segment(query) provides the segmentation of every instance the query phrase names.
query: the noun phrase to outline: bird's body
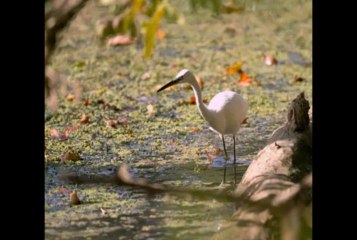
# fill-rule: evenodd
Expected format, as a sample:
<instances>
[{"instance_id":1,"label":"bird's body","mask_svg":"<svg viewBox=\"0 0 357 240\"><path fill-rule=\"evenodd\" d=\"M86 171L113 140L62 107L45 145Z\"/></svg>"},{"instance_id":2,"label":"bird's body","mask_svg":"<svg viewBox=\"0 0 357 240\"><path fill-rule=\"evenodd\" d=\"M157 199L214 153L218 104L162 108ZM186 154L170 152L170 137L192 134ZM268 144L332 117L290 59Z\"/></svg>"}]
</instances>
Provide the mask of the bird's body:
<instances>
[{"instance_id":1,"label":"bird's body","mask_svg":"<svg viewBox=\"0 0 357 240\"><path fill-rule=\"evenodd\" d=\"M209 123L211 129L216 132L223 135L230 134L235 135L239 129L241 124L245 118L248 110L248 105L246 101L238 94L234 92L230 91L225 91L219 93L213 97L209 104L207 108L213 112L214 119L210 120L206 119Z\"/></svg>"},{"instance_id":2,"label":"bird's body","mask_svg":"<svg viewBox=\"0 0 357 240\"><path fill-rule=\"evenodd\" d=\"M202 99L201 90L193 74L186 69L182 69L176 76L174 80L161 87L158 91L159 92L166 88L176 84L185 83L190 84L194 92L198 109L202 117L207 121L210 126L210 129L219 134L222 139L226 158L228 158L225 145L224 136L229 134L233 134L234 146L234 162L235 184L236 182L236 170L235 165L236 161L235 152L235 136L247 114L248 108L248 103L237 93L230 91L224 91L219 93L212 98L208 106L203 103ZM225 165L223 182L225 182L226 166Z\"/></svg>"}]
</instances>

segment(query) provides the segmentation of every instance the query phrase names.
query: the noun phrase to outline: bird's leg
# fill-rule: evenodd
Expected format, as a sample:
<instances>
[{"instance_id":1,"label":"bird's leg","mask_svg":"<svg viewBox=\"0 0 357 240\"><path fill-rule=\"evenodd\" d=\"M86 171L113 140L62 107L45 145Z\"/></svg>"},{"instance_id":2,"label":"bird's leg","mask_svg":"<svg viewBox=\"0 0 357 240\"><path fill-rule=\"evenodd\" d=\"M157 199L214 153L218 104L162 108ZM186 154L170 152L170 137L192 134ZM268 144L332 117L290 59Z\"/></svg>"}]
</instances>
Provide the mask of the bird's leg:
<instances>
[{"instance_id":1,"label":"bird's leg","mask_svg":"<svg viewBox=\"0 0 357 240\"><path fill-rule=\"evenodd\" d=\"M225 183L226 179L226 163L228 158L228 154L227 153L225 144L224 135L222 135L223 146L224 148L225 155L224 170L223 183Z\"/></svg>"},{"instance_id":2,"label":"bird's leg","mask_svg":"<svg viewBox=\"0 0 357 240\"><path fill-rule=\"evenodd\" d=\"M235 139L235 135L233 135L233 145L234 149L233 147L234 153L234 183L236 186L236 153L235 144L236 146Z\"/></svg>"}]
</instances>

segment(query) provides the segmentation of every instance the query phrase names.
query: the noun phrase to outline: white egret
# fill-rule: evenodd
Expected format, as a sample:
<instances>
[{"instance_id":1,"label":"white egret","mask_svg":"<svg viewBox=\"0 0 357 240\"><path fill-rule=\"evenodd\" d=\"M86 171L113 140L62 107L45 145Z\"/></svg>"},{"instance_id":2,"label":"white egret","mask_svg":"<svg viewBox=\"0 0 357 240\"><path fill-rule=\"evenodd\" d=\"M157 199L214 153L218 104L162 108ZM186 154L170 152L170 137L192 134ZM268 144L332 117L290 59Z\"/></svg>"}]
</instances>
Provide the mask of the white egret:
<instances>
[{"instance_id":1,"label":"white egret","mask_svg":"<svg viewBox=\"0 0 357 240\"><path fill-rule=\"evenodd\" d=\"M222 140L225 154L225 158L223 182L224 184L226 180L226 163L228 156L226 149L224 137L226 135L233 134L234 156L234 182L236 185L236 164L235 137L243 121L246 117L248 109L248 103L237 93L230 91L224 91L219 93L213 97L208 106L205 105L202 100L201 90L193 74L188 69L183 69L176 75L175 79L160 88L157 92L159 92L173 85L184 83L190 84L194 92L197 106L202 117L207 121L210 126L210 129L219 134Z\"/></svg>"}]
</instances>

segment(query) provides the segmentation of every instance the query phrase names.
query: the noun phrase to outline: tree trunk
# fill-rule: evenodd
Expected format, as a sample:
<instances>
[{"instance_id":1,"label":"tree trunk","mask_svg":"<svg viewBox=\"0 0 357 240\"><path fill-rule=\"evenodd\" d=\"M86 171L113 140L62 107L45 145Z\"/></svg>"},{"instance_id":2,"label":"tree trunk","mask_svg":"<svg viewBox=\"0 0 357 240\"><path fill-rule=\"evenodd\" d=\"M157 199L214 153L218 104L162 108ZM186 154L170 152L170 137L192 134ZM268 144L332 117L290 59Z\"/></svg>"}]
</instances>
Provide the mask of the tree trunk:
<instances>
[{"instance_id":1,"label":"tree trunk","mask_svg":"<svg viewBox=\"0 0 357 240\"><path fill-rule=\"evenodd\" d=\"M308 102L304 97L304 93L300 93L293 101L289 109L287 122L274 131L267 145L257 155L248 168L239 184L235 190L235 195L257 204L236 203L236 210L232 217L232 221L219 232L214 235L213 239L238 239L245 240L276 239L293 240L298 239L301 232L301 219L306 205L311 199L309 189L312 184L312 178L305 179L301 184L303 177L312 171L312 131L308 112L310 107ZM273 227L271 226L280 226L280 228ZM307 225L312 222L307 221Z\"/></svg>"}]
</instances>

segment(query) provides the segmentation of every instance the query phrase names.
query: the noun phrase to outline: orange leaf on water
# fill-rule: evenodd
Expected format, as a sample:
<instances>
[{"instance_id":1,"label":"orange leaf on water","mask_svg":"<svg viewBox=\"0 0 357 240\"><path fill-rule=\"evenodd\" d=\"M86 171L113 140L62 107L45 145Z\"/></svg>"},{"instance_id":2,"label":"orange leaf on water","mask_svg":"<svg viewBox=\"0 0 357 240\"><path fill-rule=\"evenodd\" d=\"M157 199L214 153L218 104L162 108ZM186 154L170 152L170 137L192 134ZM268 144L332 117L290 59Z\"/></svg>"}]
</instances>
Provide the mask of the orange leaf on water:
<instances>
[{"instance_id":1,"label":"orange leaf on water","mask_svg":"<svg viewBox=\"0 0 357 240\"><path fill-rule=\"evenodd\" d=\"M70 194L70 202L68 202L72 205L73 203L73 205L77 205L81 203L78 197L76 190L73 190Z\"/></svg>"},{"instance_id":2,"label":"orange leaf on water","mask_svg":"<svg viewBox=\"0 0 357 240\"><path fill-rule=\"evenodd\" d=\"M239 81L238 79L238 84L242 86L248 86L252 84L253 83L257 85L257 86L261 86L261 83L252 78L253 77L248 76L246 72L242 71L240 77Z\"/></svg>"},{"instance_id":3,"label":"orange leaf on water","mask_svg":"<svg viewBox=\"0 0 357 240\"><path fill-rule=\"evenodd\" d=\"M62 186L61 187L59 190L59 192L63 194L65 197L69 192L69 191L66 187Z\"/></svg>"},{"instance_id":4,"label":"orange leaf on water","mask_svg":"<svg viewBox=\"0 0 357 240\"><path fill-rule=\"evenodd\" d=\"M84 124L89 122L89 117L85 114L83 114L80 120L80 123Z\"/></svg>"},{"instance_id":5,"label":"orange leaf on water","mask_svg":"<svg viewBox=\"0 0 357 240\"><path fill-rule=\"evenodd\" d=\"M196 100L194 96L191 96L190 99L190 103L192 104L196 104Z\"/></svg>"},{"instance_id":6,"label":"orange leaf on water","mask_svg":"<svg viewBox=\"0 0 357 240\"><path fill-rule=\"evenodd\" d=\"M115 120L104 120L105 122L106 127L114 127L119 123Z\"/></svg>"},{"instance_id":7,"label":"orange leaf on water","mask_svg":"<svg viewBox=\"0 0 357 240\"><path fill-rule=\"evenodd\" d=\"M305 79L301 77L295 77L294 81L297 82L301 82L305 81Z\"/></svg>"},{"instance_id":8,"label":"orange leaf on water","mask_svg":"<svg viewBox=\"0 0 357 240\"><path fill-rule=\"evenodd\" d=\"M66 98L68 101L73 101L75 97L73 94L68 94Z\"/></svg>"},{"instance_id":9,"label":"orange leaf on water","mask_svg":"<svg viewBox=\"0 0 357 240\"><path fill-rule=\"evenodd\" d=\"M271 55L266 55L264 59L265 64L269 66L277 64L277 61L275 57Z\"/></svg>"},{"instance_id":10,"label":"orange leaf on water","mask_svg":"<svg viewBox=\"0 0 357 240\"><path fill-rule=\"evenodd\" d=\"M56 129L55 128L51 128L50 131L50 135L53 139L64 140L68 139L69 135L68 136L68 131L63 131L65 132L61 133Z\"/></svg>"},{"instance_id":11,"label":"orange leaf on water","mask_svg":"<svg viewBox=\"0 0 357 240\"><path fill-rule=\"evenodd\" d=\"M193 132L199 132L201 129L197 127L192 127L191 130Z\"/></svg>"},{"instance_id":12,"label":"orange leaf on water","mask_svg":"<svg viewBox=\"0 0 357 240\"><path fill-rule=\"evenodd\" d=\"M83 104L84 106L88 106L89 104L89 98L88 98L86 99L85 99Z\"/></svg>"},{"instance_id":13,"label":"orange leaf on water","mask_svg":"<svg viewBox=\"0 0 357 240\"><path fill-rule=\"evenodd\" d=\"M230 66L225 69L225 72L229 74L235 74L240 72L242 67L245 63L244 61L239 61L234 64Z\"/></svg>"},{"instance_id":14,"label":"orange leaf on water","mask_svg":"<svg viewBox=\"0 0 357 240\"><path fill-rule=\"evenodd\" d=\"M119 35L109 39L107 43L110 46L123 46L132 44L136 41L129 36L123 35Z\"/></svg>"},{"instance_id":15,"label":"orange leaf on water","mask_svg":"<svg viewBox=\"0 0 357 240\"><path fill-rule=\"evenodd\" d=\"M148 104L150 105L147 105L148 118L151 118L154 114L154 106L152 104Z\"/></svg>"}]
</instances>

